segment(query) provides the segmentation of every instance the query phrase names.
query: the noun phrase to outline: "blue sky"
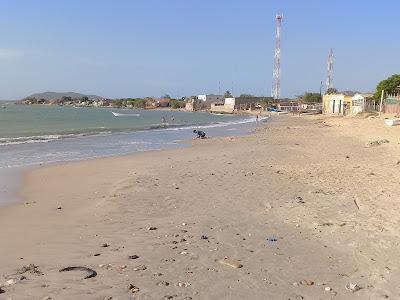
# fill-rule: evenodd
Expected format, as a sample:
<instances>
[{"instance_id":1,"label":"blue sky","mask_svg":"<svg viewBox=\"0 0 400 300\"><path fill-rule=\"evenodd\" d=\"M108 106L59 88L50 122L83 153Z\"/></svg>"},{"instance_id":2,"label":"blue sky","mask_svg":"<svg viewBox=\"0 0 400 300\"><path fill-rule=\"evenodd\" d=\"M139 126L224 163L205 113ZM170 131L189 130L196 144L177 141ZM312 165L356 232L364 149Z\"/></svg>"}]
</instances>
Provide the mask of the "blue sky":
<instances>
[{"instance_id":1,"label":"blue sky","mask_svg":"<svg viewBox=\"0 0 400 300\"><path fill-rule=\"evenodd\" d=\"M341 90L373 90L378 81L394 73L400 73L400 42L398 37L400 2L395 0L369 1L278 0L274 1L262 0L77 0L0 0L0 99L18 99L34 92L47 91L74 91L111 97L158 96L167 93L176 97L204 93L218 93L220 81L222 91L231 89L233 81L235 94L246 93L261 95L270 95L272 78L275 14L281 11L284 15L282 38L282 95L291 97L309 91L319 91L320 80L326 81L326 61L330 46L335 50L334 85Z\"/></svg>"}]
</instances>

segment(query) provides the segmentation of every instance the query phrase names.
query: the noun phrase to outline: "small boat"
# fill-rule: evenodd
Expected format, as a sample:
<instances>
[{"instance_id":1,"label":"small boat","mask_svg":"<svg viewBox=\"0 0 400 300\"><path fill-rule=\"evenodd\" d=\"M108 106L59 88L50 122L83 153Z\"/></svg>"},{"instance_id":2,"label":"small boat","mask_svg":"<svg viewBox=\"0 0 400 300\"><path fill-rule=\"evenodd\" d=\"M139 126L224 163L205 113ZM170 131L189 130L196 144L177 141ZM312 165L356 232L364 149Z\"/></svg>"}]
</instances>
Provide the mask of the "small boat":
<instances>
[{"instance_id":1,"label":"small boat","mask_svg":"<svg viewBox=\"0 0 400 300\"><path fill-rule=\"evenodd\" d=\"M392 119L385 119L385 121L386 125L391 126L393 126L400 125L400 118L396 118Z\"/></svg>"},{"instance_id":2,"label":"small boat","mask_svg":"<svg viewBox=\"0 0 400 300\"><path fill-rule=\"evenodd\" d=\"M141 114L133 113L128 113L126 114L114 112L112 111L111 113L115 116L117 117L124 116L139 117L140 115Z\"/></svg>"}]
</instances>

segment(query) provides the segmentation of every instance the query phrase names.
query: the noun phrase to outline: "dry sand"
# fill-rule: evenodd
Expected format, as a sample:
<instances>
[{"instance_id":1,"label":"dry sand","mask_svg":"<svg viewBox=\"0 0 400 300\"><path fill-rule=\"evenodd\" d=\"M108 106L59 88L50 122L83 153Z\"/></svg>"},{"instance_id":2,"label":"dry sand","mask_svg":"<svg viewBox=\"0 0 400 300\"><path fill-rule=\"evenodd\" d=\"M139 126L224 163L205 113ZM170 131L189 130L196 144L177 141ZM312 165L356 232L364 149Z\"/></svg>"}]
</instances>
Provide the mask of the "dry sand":
<instances>
[{"instance_id":1,"label":"dry sand","mask_svg":"<svg viewBox=\"0 0 400 300\"><path fill-rule=\"evenodd\" d=\"M194 141L192 147L175 150L151 152L128 156L62 164L36 169L27 175L21 192L24 202L0 209L0 284L11 283L0 290L0 299L286 299L399 299L399 214L400 174L399 128L385 128L382 120L287 116L278 118L248 136ZM59 272L62 267L83 266L97 270L97 277L85 279L86 273L81 271ZM30 263L39 267L32 270L17 270ZM370 146L366 143L376 140L384 140ZM353 291L345 288L352 283Z\"/></svg>"}]
</instances>

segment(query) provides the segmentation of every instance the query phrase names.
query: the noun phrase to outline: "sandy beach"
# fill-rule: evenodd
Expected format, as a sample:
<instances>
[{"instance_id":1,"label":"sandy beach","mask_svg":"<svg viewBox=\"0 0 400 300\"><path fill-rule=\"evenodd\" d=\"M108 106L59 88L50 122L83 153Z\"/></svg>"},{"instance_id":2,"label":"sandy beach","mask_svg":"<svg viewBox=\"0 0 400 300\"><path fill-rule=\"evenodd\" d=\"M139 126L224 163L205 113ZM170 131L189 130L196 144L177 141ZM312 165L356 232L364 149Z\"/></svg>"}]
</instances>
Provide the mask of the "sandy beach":
<instances>
[{"instance_id":1,"label":"sandy beach","mask_svg":"<svg viewBox=\"0 0 400 300\"><path fill-rule=\"evenodd\" d=\"M191 146L179 149L148 152L133 155L68 163L38 168L27 174L19 193L23 201L0 209L0 299L272 299L400 299L398 253L400 240L397 228L400 223L399 193L400 155L400 128L385 127L384 121L374 118L329 118L321 116L293 117L280 115L247 136L218 138L192 141ZM63 267L86 267L97 271L97 276L85 280L86 272L79 271L59 272Z\"/></svg>"}]
</instances>

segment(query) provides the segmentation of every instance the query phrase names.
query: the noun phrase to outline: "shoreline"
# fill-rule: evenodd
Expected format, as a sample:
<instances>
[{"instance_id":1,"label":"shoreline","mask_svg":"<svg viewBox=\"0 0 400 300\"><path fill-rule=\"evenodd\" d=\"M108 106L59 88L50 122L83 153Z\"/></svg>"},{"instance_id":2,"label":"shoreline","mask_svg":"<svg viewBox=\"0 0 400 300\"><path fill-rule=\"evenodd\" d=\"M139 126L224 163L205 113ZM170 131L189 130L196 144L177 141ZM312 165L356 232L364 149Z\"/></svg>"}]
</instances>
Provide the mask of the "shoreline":
<instances>
[{"instance_id":1,"label":"shoreline","mask_svg":"<svg viewBox=\"0 0 400 300\"><path fill-rule=\"evenodd\" d=\"M400 292L394 284L399 278L396 246L400 239L396 228L400 220L395 197L400 191L398 183L390 179L399 172L393 159L400 154L397 144L398 128L386 128L375 120L358 120L317 117L298 117L280 116L248 135L192 141L192 147L141 153L125 157L103 158L44 167L31 171L25 179L21 193L29 204L21 203L0 210L0 239L7 242L0 249L0 275L7 277L23 265L35 264L44 275L23 273L26 278L4 288L4 296L18 299L47 297L69 299L85 296L89 299L123 299L131 297L158 299L169 297L176 299L272 299L304 297L314 299L339 299L397 297ZM96 270L98 276L83 281L80 273L62 274L57 271L66 266L85 266ZM386 139L390 142L371 147L365 144L378 139ZM350 283L357 284L361 289L352 293L344 287ZM218 263L224 256L232 260L232 266ZM131 284L138 288L132 293Z\"/></svg>"},{"instance_id":2,"label":"shoreline","mask_svg":"<svg viewBox=\"0 0 400 300\"><path fill-rule=\"evenodd\" d=\"M5 168L0 169L0 178L4 177L7 181L3 180L3 188L0 184L0 192L2 190L3 198L7 200L0 201L0 208L23 200L18 194L18 188L23 180L25 174L35 169L55 165L62 165L66 163L81 162L81 161L92 160L107 158L127 157L128 156L135 155L141 152L145 152L162 151L166 149L171 149L191 146L192 144L190 139L186 138L176 143L174 147L170 145L165 145L160 149L148 149L141 151L133 151L129 153L119 153L74 159L63 160L51 162L41 162L30 165ZM243 126L240 132L234 134L243 135L248 134L258 126L255 122L247 122L239 126ZM214 127L210 127L211 131L216 133L217 137L232 136L231 132L218 132L218 126ZM268 118L262 121L267 122Z\"/></svg>"}]
</instances>

